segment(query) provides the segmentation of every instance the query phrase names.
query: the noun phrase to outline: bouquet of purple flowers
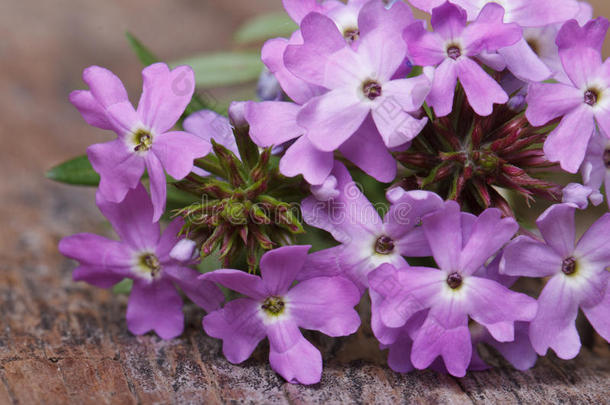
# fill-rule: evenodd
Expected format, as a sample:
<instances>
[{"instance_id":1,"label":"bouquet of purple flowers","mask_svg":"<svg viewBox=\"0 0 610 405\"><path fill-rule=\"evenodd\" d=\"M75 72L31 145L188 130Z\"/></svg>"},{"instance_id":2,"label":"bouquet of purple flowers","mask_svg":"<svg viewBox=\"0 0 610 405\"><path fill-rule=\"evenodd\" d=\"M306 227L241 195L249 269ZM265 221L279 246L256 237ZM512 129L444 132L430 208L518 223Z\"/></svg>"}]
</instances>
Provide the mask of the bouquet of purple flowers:
<instances>
[{"instance_id":1,"label":"bouquet of purple flowers","mask_svg":"<svg viewBox=\"0 0 610 405\"><path fill-rule=\"evenodd\" d=\"M142 95L135 109L120 79L107 69L93 65L82 73L89 90L74 91L69 99L91 126L115 132L115 140L90 146L86 154L50 170L49 177L65 182L98 186L96 203L118 235L118 241L93 234L75 234L60 241L60 253L79 262L73 278L105 289L117 285L128 292L127 329L137 335L153 331L164 340L177 337L184 331L183 296L204 309L203 331L223 341L223 354L232 364L246 361L262 339L269 339L269 365L290 383L319 383L322 371L322 354L301 333L302 328L334 337L355 334L365 316L382 349L389 349L388 365L397 372L431 368L458 376L487 367L476 351L479 344L491 345L520 371L529 368L550 348L562 359L574 358L582 347L575 321L580 310L603 339L610 342L610 213L603 214L578 238L576 212L603 203L602 184L610 203L610 59L603 61L601 48L610 23L604 18L592 19L592 7L574 0L505 0L494 2L462 0L409 0L412 6L431 14L431 24L415 19L407 2L374 0L283 0L292 22L281 25L295 31L267 41L254 62L265 64L259 83L259 101L233 102L227 110L211 105L196 92L196 84L206 80L195 67L161 64L136 38L129 37L144 64ZM522 202L548 201L534 224L515 208ZM519 278L538 279L536 299L514 287ZM582 183L568 183L561 172L582 174ZM275 30L270 18L263 29Z\"/></svg>"}]
</instances>

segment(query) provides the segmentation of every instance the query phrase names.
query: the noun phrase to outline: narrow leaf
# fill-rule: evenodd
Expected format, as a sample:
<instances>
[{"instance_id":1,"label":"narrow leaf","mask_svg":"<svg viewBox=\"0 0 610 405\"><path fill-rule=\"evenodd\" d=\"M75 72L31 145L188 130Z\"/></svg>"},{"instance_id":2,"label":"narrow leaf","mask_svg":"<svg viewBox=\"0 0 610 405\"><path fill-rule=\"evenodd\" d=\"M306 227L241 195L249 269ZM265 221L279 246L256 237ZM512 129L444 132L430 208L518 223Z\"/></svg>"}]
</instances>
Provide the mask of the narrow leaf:
<instances>
[{"instance_id":1,"label":"narrow leaf","mask_svg":"<svg viewBox=\"0 0 610 405\"><path fill-rule=\"evenodd\" d=\"M148 66L155 63L159 61L159 59L145 46L132 34L130 32L126 32L127 39L137 56L140 61L144 66Z\"/></svg>"},{"instance_id":2,"label":"narrow leaf","mask_svg":"<svg viewBox=\"0 0 610 405\"><path fill-rule=\"evenodd\" d=\"M275 37L289 37L298 27L285 12L277 12L275 13L270 13L255 17L245 22L234 35L235 42L239 44L244 44L263 41Z\"/></svg>"},{"instance_id":3,"label":"narrow leaf","mask_svg":"<svg viewBox=\"0 0 610 405\"><path fill-rule=\"evenodd\" d=\"M60 164L47 171L45 175L48 178L58 182L74 185L91 186L95 186L99 185L100 177L93 169L86 155L82 155Z\"/></svg>"},{"instance_id":4,"label":"narrow leaf","mask_svg":"<svg viewBox=\"0 0 610 405\"><path fill-rule=\"evenodd\" d=\"M224 52L207 54L179 61L172 64L172 66L183 65L188 65L192 67L195 73L196 83L200 88L209 88L240 84L250 82L256 80L262 71L263 66L260 58L260 54L256 52L239 51L237 52Z\"/></svg>"}]
</instances>

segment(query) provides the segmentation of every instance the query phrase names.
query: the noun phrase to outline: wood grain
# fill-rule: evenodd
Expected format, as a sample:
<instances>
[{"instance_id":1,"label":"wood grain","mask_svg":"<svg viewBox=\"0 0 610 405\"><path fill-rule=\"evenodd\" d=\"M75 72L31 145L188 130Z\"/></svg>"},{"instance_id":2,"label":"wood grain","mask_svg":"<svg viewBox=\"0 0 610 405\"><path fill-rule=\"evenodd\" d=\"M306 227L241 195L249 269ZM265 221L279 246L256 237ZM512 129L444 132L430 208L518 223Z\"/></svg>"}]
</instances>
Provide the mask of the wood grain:
<instances>
[{"instance_id":1,"label":"wood grain","mask_svg":"<svg viewBox=\"0 0 610 405\"><path fill-rule=\"evenodd\" d=\"M71 280L72 262L60 256L55 248L62 237L78 232L111 233L95 207L93 191L52 184L41 177L46 168L83 151L91 143L111 139L106 133L87 127L67 100L69 91L83 86L80 79L81 68L94 63L110 67L123 78L134 96L140 87L139 64L124 43L123 31L130 28L166 58L175 58L199 51L228 48L231 33L239 22L262 7L269 9L279 6L279 0L247 0L213 1L176 0L171 2L138 0L101 2L96 0L59 0L52 2L23 0L2 5L0 24L0 219L0 404L27 404L250 403L457 403L595 403L608 403L607 395L610 390L610 349L599 337L593 351L586 349L574 360L565 362L551 356L540 360L535 368L525 373L517 372L491 352L486 356L497 368L458 379L426 371L402 375L390 371L369 332L362 330L353 337L330 340L313 333L308 336L324 353L325 368L321 384L311 387L286 384L267 366L267 347L263 343L252 358L241 365L232 365L223 359L219 342L204 335L200 326L202 311L192 306L186 307L187 327L184 336L165 342L154 336L135 337L127 332L125 321L126 298Z\"/></svg>"}]
</instances>

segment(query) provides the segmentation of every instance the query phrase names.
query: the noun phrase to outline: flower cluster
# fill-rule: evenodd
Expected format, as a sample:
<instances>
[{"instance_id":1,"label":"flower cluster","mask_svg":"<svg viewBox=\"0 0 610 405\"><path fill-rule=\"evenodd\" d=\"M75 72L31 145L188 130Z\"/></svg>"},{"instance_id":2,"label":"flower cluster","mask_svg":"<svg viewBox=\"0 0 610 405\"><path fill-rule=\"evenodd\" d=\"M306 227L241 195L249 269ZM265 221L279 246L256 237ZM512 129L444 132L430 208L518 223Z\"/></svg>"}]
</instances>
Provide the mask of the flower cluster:
<instances>
[{"instance_id":1,"label":"flower cluster","mask_svg":"<svg viewBox=\"0 0 610 405\"><path fill-rule=\"evenodd\" d=\"M577 356L581 345L575 321L580 308L596 332L610 342L610 213L603 215L578 239L575 211L603 202L602 184L610 204L610 61L603 61L601 51L609 23L605 18L592 19L591 7L573 0L528 0L478 1L410 0L411 5L431 14L431 27L413 17L411 6L403 1L361 0L283 0L287 12L300 28L289 37L267 40L260 55L267 69L258 86L262 100L232 103L227 118L208 110L185 114L195 88L194 72L186 65L172 69L160 62L144 68L142 97L134 110L119 79L106 69L90 66L83 75L90 90L72 92L70 99L90 125L117 133L115 141L88 147L90 165L100 176L97 205L119 235L119 241L85 233L63 238L59 251L80 263L73 278L107 289L125 279L134 280L127 307L127 326L134 335L154 331L164 340L180 335L185 325L180 291L204 310L203 328L208 335L222 340L226 360L238 364L249 358L261 340L269 339L269 365L290 383L319 383L322 372L322 354L300 333L303 328L334 337L351 335L361 326L361 315L354 306L370 304L370 326L395 372L431 368L458 376L488 367L476 351L479 344L491 345L519 370L528 369L550 348L563 360ZM536 230L518 222L512 198L521 196L529 203L539 196L552 204L538 217ZM520 277L546 279L538 299L512 288ZM545 175L550 171L582 172L583 184L563 185ZM201 273L194 268L208 255L220 258L224 268ZM185 193L191 200L168 204L168 187ZM160 220L175 217L160 236ZM234 292L222 294L219 285Z\"/></svg>"}]
</instances>

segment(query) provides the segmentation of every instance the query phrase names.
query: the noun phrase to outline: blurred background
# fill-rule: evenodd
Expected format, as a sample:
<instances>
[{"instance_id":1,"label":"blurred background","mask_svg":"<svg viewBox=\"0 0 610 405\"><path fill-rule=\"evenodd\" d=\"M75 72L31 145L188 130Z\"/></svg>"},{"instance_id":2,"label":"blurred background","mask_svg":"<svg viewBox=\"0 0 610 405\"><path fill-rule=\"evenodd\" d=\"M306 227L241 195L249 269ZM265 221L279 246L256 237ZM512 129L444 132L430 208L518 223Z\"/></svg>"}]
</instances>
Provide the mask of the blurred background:
<instances>
[{"instance_id":1,"label":"blurred background","mask_svg":"<svg viewBox=\"0 0 610 405\"><path fill-rule=\"evenodd\" d=\"M3 220L5 240L9 242L10 234L21 234L24 221L35 224L36 218L24 218L27 211L21 209L22 200L37 204L50 191L69 193L67 186L56 185L42 177L45 170L71 157L82 154L89 144L111 139L114 135L87 126L77 111L68 103L68 95L72 90L85 87L80 77L83 68L95 64L109 68L123 80L131 96L138 97L141 87L141 65L125 40L125 31L131 31L156 53L162 60L171 61L203 52L227 50L239 48L232 39L235 31L242 23L257 14L282 9L280 0L57 0L4 0L0 12L0 171L0 216ZM71 191L73 198L82 199L83 211L96 215L93 204L93 192L79 193ZM610 0L592 0L596 15L610 16ZM220 98L231 96L246 98L255 96L250 87L230 90L229 94L214 94ZM13 247L11 243L0 248L0 252L4 257ZM606 42L605 57L610 56L610 39ZM54 208L60 215L63 209L59 206Z\"/></svg>"}]
</instances>

